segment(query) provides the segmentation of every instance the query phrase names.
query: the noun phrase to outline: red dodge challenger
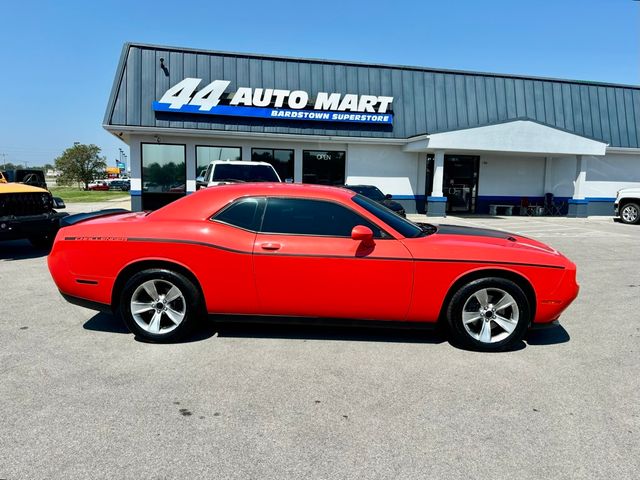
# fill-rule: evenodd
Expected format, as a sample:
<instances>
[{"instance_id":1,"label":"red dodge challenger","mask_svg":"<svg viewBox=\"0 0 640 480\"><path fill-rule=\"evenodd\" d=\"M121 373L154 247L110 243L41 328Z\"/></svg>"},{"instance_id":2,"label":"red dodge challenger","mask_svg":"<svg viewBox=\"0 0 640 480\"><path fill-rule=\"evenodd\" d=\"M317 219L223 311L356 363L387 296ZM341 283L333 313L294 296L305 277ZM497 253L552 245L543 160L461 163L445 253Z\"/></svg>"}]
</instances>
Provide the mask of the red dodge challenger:
<instances>
[{"instance_id":1,"label":"red dodge challenger","mask_svg":"<svg viewBox=\"0 0 640 480\"><path fill-rule=\"evenodd\" d=\"M172 341L183 335L205 314L290 317L405 322L445 322L454 341L477 350L502 350L521 340L530 326L554 322L577 296L576 266L556 250L538 241L505 232L457 226L411 223L374 201L343 188L306 185L246 183L203 189L153 212L105 211L66 217L47 260L52 276L63 296L72 303L119 312L133 334L152 341Z\"/></svg>"}]
</instances>

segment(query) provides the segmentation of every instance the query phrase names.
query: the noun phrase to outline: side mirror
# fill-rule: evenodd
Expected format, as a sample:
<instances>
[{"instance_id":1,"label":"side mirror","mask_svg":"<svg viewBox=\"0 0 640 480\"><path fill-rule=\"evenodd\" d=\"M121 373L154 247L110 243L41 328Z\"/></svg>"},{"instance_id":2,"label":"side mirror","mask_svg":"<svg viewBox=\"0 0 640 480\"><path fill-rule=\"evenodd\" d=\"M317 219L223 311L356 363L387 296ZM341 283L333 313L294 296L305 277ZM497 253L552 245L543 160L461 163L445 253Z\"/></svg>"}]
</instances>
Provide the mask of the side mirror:
<instances>
[{"instance_id":1,"label":"side mirror","mask_svg":"<svg viewBox=\"0 0 640 480\"><path fill-rule=\"evenodd\" d=\"M67 207L66 206L64 202L61 198L57 197L53 197L53 208L59 209L63 209Z\"/></svg>"},{"instance_id":2,"label":"side mirror","mask_svg":"<svg viewBox=\"0 0 640 480\"><path fill-rule=\"evenodd\" d=\"M370 246L374 245L373 237L373 233L371 229L365 226L361 225L357 225L352 229L351 236L352 240L360 241L366 246Z\"/></svg>"},{"instance_id":3,"label":"side mirror","mask_svg":"<svg viewBox=\"0 0 640 480\"><path fill-rule=\"evenodd\" d=\"M394 198L392 196L392 194L387 194L386 193L385 198L390 200L390 199Z\"/></svg>"}]
</instances>

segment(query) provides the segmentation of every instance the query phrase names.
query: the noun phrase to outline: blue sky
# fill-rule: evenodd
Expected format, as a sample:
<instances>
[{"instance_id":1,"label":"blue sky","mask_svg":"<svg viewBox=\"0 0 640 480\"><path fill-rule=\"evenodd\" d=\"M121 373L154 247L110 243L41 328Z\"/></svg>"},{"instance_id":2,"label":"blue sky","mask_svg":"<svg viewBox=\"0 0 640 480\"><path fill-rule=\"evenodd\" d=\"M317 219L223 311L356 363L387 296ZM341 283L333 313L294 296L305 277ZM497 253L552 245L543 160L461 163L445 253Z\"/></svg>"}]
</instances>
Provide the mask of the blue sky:
<instances>
[{"instance_id":1,"label":"blue sky","mask_svg":"<svg viewBox=\"0 0 640 480\"><path fill-rule=\"evenodd\" d=\"M36 2L26 0L4 2L0 32L0 152L8 162L38 164L50 162L75 141L98 144L112 165L120 148L129 149L100 127L123 43L128 41L220 50L422 66L634 84L640 84L640 2L629 0L554 0L518 1L511 0L401 1L248 1L229 2L171 1L80 1Z\"/></svg>"}]
</instances>

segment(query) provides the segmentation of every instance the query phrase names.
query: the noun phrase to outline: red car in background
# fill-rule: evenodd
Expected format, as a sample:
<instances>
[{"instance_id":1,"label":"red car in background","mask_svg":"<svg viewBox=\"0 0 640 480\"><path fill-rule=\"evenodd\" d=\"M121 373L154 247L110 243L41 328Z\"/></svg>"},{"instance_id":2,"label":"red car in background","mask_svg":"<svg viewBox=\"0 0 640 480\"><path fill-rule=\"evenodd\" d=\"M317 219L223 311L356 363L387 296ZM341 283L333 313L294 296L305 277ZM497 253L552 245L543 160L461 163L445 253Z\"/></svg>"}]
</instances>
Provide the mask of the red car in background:
<instances>
[{"instance_id":1,"label":"red car in background","mask_svg":"<svg viewBox=\"0 0 640 480\"><path fill-rule=\"evenodd\" d=\"M104 181L97 181L88 185L87 190L92 191L108 191L110 188L109 183L108 183Z\"/></svg>"},{"instance_id":2,"label":"red car in background","mask_svg":"<svg viewBox=\"0 0 640 480\"><path fill-rule=\"evenodd\" d=\"M48 259L49 269L61 293L72 303L119 312L133 334L154 341L172 341L183 335L205 314L248 315L425 323L445 322L455 342L480 350L502 350L521 340L530 326L554 322L577 296L576 266L556 250L535 240L498 231L456 226L416 224L400 217L378 203L344 188L303 185L246 183L203 189L153 212L106 211L66 217Z\"/></svg>"}]
</instances>

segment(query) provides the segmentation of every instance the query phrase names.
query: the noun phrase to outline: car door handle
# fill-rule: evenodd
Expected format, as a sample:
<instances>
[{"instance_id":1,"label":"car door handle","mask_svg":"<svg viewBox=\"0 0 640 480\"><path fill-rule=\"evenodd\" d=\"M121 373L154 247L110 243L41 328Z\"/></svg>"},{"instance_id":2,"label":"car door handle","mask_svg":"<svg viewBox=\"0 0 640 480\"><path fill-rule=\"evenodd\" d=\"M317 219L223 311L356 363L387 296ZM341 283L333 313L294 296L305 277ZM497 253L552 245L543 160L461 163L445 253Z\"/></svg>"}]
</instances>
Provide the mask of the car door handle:
<instances>
[{"instance_id":1,"label":"car door handle","mask_svg":"<svg viewBox=\"0 0 640 480\"><path fill-rule=\"evenodd\" d=\"M266 242L268 243L263 243L261 244L261 248L265 250L277 250L281 248L281 244L272 242Z\"/></svg>"}]
</instances>

